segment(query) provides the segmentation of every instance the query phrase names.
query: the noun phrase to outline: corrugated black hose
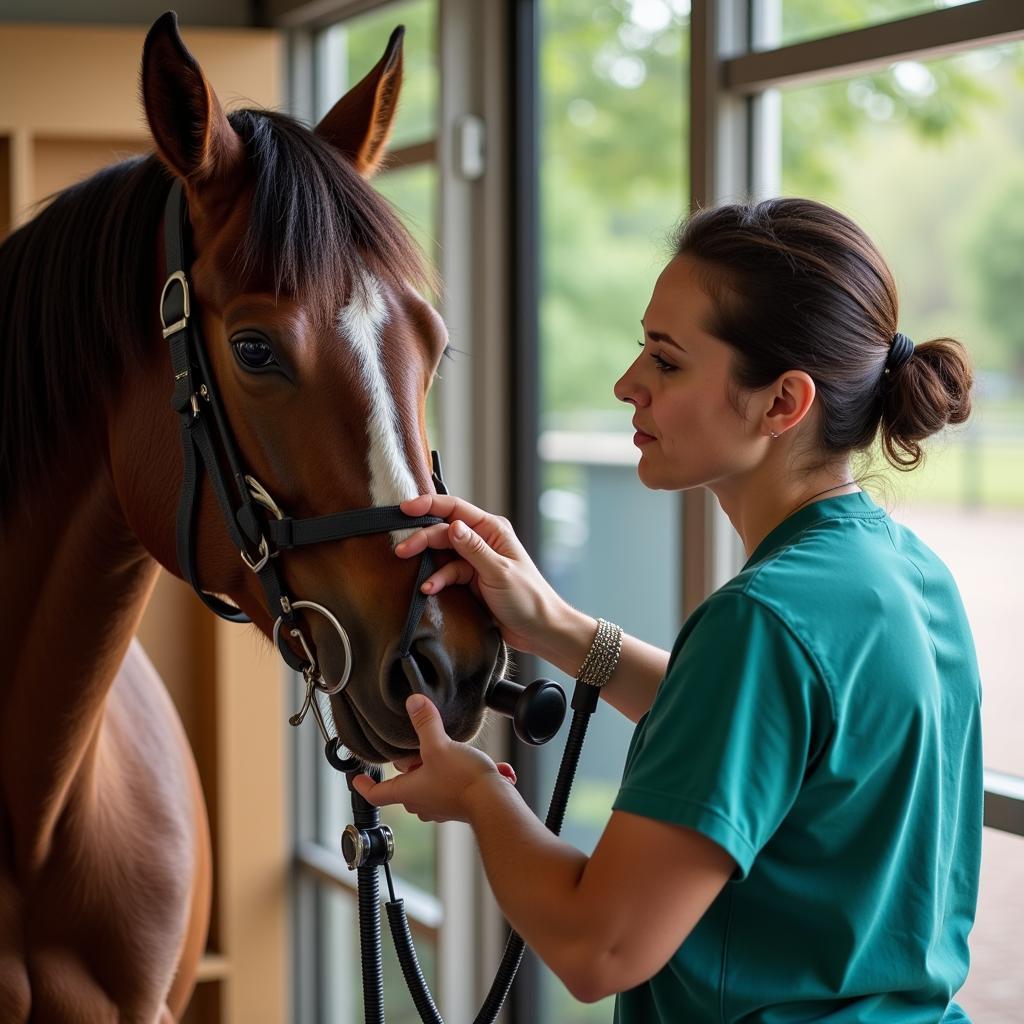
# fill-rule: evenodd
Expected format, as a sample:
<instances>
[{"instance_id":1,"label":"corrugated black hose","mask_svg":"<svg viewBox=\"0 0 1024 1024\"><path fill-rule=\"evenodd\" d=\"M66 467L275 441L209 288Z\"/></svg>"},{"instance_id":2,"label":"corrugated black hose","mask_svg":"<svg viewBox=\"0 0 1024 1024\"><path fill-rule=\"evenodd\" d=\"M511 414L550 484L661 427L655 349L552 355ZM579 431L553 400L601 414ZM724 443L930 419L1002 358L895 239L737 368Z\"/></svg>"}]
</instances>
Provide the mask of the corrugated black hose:
<instances>
[{"instance_id":1,"label":"corrugated black hose","mask_svg":"<svg viewBox=\"0 0 1024 1024\"><path fill-rule=\"evenodd\" d=\"M560 833L574 777L591 716L598 705L599 689L577 682L572 701L574 713L545 823L546 827L556 835ZM402 900L395 900L393 890L390 901L385 905L398 958L411 995L424 1024L443 1024L425 981L416 956ZM474 1020L474 1024L493 1024L510 990L523 956L525 942L512 930L494 980L481 1009ZM367 1024L383 1020L383 1015L371 1017L367 1009ZM376 958L380 959L378 907ZM361 890L359 905L362 920L364 903ZM367 989L365 1005L370 1007L370 995ZM366 952L364 946L364 980L366 971ZM359 877L361 887L364 869L360 869Z\"/></svg>"}]
</instances>

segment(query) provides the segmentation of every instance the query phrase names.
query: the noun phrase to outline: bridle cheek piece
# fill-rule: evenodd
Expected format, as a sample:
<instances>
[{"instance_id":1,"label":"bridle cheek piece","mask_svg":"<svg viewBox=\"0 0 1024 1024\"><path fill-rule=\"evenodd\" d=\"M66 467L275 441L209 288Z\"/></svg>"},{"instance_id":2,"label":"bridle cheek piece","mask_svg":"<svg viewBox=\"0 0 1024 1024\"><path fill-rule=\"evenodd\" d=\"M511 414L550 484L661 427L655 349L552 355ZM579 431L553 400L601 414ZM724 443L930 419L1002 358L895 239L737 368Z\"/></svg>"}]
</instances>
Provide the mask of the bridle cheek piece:
<instances>
[{"instance_id":1,"label":"bridle cheek piece","mask_svg":"<svg viewBox=\"0 0 1024 1024\"><path fill-rule=\"evenodd\" d=\"M290 597L276 565L281 551L303 546L442 523L438 516L406 516L398 506L376 506L302 519L288 517L256 477L244 471L235 440L217 392L188 282L188 208L181 182L175 181L169 190L164 217L166 278L159 301L163 335L169 346L174 386L172 406L178 414L183 455L183 480L176 518L176 547L181 574L213 612L230 622L251 622L245 612L200 588L195 563L195 536L203 469L214 491L228 531L246 566L259 578L271 614L275 616L273 640L284 661L306 679L306 696L301 711L290 720L297 726L311 708L323 737L337 755L338 739L329 735L313 689L328 695L340 693L346 686L352 670L352 650L347 631L330 610L315 602ZM330 685L324 678L296 610L320 613L338 634L345 654L345 668L340 680ZM420 586L436 567L429 547L422 556L399 648L401 663L413 689L423 690L423 680L411 651L414 631L420 622L427 599ZM446 495L438 452L432 452L432 479L437 492ZM281 635L283 626L303 651L299 656Z\"/></svg>"}]
</instances>

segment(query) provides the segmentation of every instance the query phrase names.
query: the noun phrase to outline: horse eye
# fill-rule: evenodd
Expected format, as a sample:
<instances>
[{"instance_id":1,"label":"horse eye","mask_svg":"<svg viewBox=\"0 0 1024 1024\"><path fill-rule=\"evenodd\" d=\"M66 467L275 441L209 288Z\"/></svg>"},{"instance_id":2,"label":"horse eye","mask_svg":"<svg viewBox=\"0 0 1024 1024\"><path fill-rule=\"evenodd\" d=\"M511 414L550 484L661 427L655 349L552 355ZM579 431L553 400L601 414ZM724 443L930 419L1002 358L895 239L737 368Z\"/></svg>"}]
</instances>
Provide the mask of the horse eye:
<instances>
[{"instance_id":1,"label":"horse eye","mask_svg":"<svg viewBox=\"0 0 1024 1024\"><path fill-rule=\"evenodd\" d=\"M275 364L274 352L270 344L259 336L251 334L246 334L232 338L232 346L237 358L246 369L263 369Z\"/></svg>"}]
</instances>

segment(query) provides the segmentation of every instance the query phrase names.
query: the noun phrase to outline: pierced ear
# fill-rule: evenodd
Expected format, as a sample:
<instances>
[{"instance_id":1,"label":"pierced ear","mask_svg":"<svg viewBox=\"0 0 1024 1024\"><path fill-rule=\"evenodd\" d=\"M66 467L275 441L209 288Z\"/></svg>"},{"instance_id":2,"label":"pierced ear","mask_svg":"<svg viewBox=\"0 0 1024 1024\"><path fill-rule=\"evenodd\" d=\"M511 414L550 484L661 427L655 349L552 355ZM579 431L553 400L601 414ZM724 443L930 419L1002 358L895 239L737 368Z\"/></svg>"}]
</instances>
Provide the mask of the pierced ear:
<instances>
[{"instance_id":1,"label":"pierced ear","mask_svg":"<svg viewBox=\"0 0 1024 1024\"><path fill-rule=\"evenodd\" d=\"M161 158L173 173L192 184L228 173L243 157L245 147L228 122L217 98L196 60L185 46L179 33L176 13L168 11L152 25L145 41L141 72L141 86L147 120Z\"/></svg>"},{"instance_id":2,"label":"pierced ear","mask_svg":"<svg viewBox=\"0 0 1024 1024\"><path fill-rule=\"evenodd\" d=\"M384 155L398 103L402 77L402 47L405 26L398 26L391 35L383 57L365 77L338 101L317 126L315 132L344 154L353 164L358 173L365 178L371 177L378 168Z\"/></svg>"}]
</instances>

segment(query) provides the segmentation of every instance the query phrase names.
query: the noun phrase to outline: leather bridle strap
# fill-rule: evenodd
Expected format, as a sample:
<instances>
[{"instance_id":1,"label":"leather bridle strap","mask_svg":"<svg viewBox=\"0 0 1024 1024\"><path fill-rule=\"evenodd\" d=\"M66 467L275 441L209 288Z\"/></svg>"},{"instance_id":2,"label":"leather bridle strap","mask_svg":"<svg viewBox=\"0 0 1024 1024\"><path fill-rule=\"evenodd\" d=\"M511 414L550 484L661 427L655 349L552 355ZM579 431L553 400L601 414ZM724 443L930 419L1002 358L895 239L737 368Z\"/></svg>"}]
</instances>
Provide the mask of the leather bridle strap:
<instances>
[{"instance_id":1,"label":"leather bridle strap","mask_svg":"<svg viewBox=\"0 0 1024 1024\"><path fill-rule=\"evenodd\" d=\"M270 615L294 626L299 620L281 580L275 560L281 549L443 523L443 519L432 516L409 517L397 505L367 508L302 519L286 518L274 504L254 497L252 479L244 473L227 418L219 400L200 331L198 310L192 305L188 279L188 210L181 182L175 181L170 188L164 216L166 279L160 302L160 315L169 349L174 380L172 407L178 412L184 464L182 489L177 512L176 541L180 571L207 606L221 617L234 622L252 621L241 610L202 589L196 572L194 542L203 468L210 481L230 537L248 567L257 574L266 595ZM423 554L399 649L407 675L419 676L411 656L412 637L423 613L426 597L419 588L435 567L428 548ZM283 658L297 672L310 665L286 645L278 647ZM433 452L433 481L438 493L446 493L437 452ZM222 461L226 461L230 472L225 472Z\"/></svg>"},{"instance_id":2,"label":"leather bridle strap","mask_svg":"<svg viewBox=\"0 0 1024 1024\"><path fill-rule=\"evenodd\" d=\"M161 297L160 310L164 336L168 342L174 383L171 406L178 412L184 463L182 488L178 504L176 542L179 565L183 575L206 605L221 617L234 622L251 622L245 613L201 588L196 570L193 540L200 499L201 468L197 460L197 446L201 451L232 542L241 550L249 548L236 527L232 506L208 431L208 416L203 409L204 404L212 407L216 399L197 362L196 342L198 311L192 311L186 270L187 206L180 183L176 182L171 187L165 208L164 227L167 278Z\"/></svg>"}]
</instances>

